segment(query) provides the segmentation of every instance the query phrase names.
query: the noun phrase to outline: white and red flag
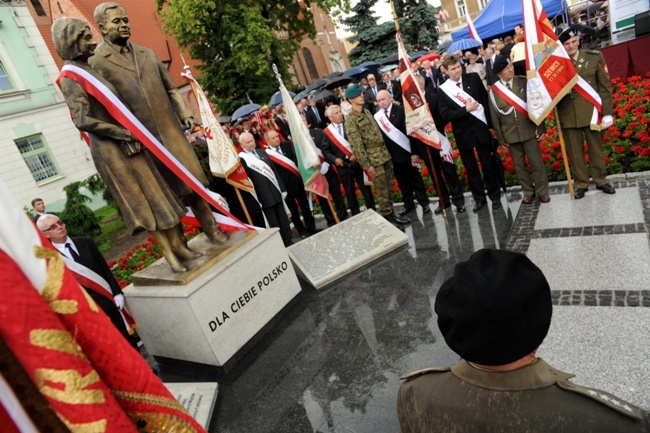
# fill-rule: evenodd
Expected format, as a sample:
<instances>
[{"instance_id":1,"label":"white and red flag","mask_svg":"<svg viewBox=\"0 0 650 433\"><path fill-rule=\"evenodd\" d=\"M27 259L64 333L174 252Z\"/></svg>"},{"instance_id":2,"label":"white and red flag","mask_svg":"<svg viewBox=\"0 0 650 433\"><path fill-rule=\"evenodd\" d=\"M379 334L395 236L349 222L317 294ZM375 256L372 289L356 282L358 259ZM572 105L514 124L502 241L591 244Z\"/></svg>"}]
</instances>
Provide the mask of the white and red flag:
<instances>
[{"instance_id":1,"label":"white and red flag","mask_svg":"<svg viewBox=\"0 0 650 433\"><path fill-rule=\"evenodd\" d=\"M539 0L523 0L523 18L526 35L525 43L526 52L527 88L527 110L530 119L538 125L542 122L563 96L567 94L578 80L578 76L574 66L565 49L556 36Z\"/></svg>"},{"instance_id":2,"label":"white and red flag","mask_svg":"<svg viewBox=\"0 0 650 433\"><path fill-rule=\"evenodd\" d=\"M468 31L471 39L473 39L480 43L482 45L483 45L483 41L482 40L479 36L477 31L471 18L469 14L466 15L468 27Z\"/></svg>"},{"instance_id":3,"label":"white and red flag","mask_svg":"<svg viewBox=\"0 0 650 433\"><path fill-rule=\"evenodd\" d=\"M182 74L189 82L198 105L201 116L201 120L204 130L209 156L209 163L212 174L219 177L225 178L227 182L235 187L246 191L252 194L255 193L253 185L240 162L239 157L230 139L224 132L219 123L205 94L199 84L192 75L189 66L186 65Z\"/></svg>"},{"instance_id":4,"label":"white and red flag","mask_svg":"<svg viewBox=\"0 0 650 433\"><path fill-rule=\"evenodd\" d=\"M424 93L417 84L414 73L411 66L411 62L403 44L399 30L396 34L398 46L399 65L403 104L405 110L407 134L418 139L424 143L437 149L441 148L440 139L428 105L425 98Z\"/></svg>"}]
</instances>

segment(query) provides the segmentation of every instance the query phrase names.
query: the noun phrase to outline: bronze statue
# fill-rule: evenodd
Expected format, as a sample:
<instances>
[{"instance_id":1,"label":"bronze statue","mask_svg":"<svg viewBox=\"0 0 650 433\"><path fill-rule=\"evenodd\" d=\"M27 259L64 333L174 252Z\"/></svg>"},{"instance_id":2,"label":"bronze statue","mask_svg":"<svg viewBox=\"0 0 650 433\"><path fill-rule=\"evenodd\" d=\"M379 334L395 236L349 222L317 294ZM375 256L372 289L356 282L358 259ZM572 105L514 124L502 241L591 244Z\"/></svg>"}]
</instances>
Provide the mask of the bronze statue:
<instances>
[{"instance_id":1,"label":"bronze statue","mask_svg":"<svg viewBox=\"0 0 650 433\"><path fill-rule=\"evenodd\" d=\"M169 186L157 168L154 159L139 141L126 129L118 124L99 101L90 95L74 80L63 77L60 81L61 90L71 111L75 127L89 133L91 155L98 171L118 205L129 230L133 234L145 230L149 231L160 246L167 261L175 273L187 270L181 261L196 258L201 254L189 249L182 234L180 219L186 212L186 208ZM77 18L62 17L53 22L52 33L55 48L67 65L73 65L86 71L118 95L114 87L89 66L88 60L94 53L96 46L88 23Z\"/></svg>"},{"instance_id":2,"label":"bronze statue","mask_svg":"<svg viewBox=\"0 0 650 433\"><path fill-rule=\"evenodd\" d=\"M206 187L208 181L193 150L181 128L181 123L188 128L192 128L194 124L192 113L180 94L166 68L153 51L130 42L130 29L129 20L125 10L118 3L106 2L97 6L94 12L94 17L103 37L103 41L97 46L95 55L89 59L89 64L117 89L121 98L143 124L171 153L184 166ZM227 235L221 231L215 221L209 205L166 167L159 164L160 171L177 194L185 199L194 212L208 238L221 244L227 240Z\"/></svg>"}]
</instances>

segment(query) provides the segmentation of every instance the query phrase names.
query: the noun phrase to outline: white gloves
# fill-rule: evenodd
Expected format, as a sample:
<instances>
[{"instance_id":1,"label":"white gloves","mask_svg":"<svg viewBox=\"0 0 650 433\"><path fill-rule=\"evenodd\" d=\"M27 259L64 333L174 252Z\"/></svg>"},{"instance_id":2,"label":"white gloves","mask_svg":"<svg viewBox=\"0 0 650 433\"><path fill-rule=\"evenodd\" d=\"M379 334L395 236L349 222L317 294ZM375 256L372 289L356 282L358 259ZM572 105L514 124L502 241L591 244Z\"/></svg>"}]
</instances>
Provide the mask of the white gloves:
<instances>
[{"instance_id":1,"label":"white gloves","mask_svg":"<svg viewBox=\"0 0 650 433\"><path fill-rule=\"evenodd\" d=\"M124 308L125 303L125 299L123 295L121 294L117 294L119 295L115 295L114 298L115 303L120 310Z\"/></svg>"},{"instance_id":2,"label":"white gloves","mask_svg":"<svg viewBox=\"0 0 650 433\"><path fill-rule=\"evenodd\" d=\"M330 165L328 162L322 162L321 165L320 169L320 173L323 175L325 175L329 169Z\"/></svg>"},{"instance_id":3,"label":"white gloves","mask_svg":"<svg viewBox=\"0 0 650 433\"><path fill-rule=\"evenodd\" d=\"M281 192L282 199L285 200L288 195L287 192Z\"/></svg>"},{"instance_id":4,"label":"white gloves","mask_svg":"<svg viewBox=\"0 0 650 433\"><path fill-rule=\"evenodd\" d=\"M613 125L613 117L610 115L604 115L602 119L601 126L604 130L612 125Z\"/></svg>"}]
</instances>

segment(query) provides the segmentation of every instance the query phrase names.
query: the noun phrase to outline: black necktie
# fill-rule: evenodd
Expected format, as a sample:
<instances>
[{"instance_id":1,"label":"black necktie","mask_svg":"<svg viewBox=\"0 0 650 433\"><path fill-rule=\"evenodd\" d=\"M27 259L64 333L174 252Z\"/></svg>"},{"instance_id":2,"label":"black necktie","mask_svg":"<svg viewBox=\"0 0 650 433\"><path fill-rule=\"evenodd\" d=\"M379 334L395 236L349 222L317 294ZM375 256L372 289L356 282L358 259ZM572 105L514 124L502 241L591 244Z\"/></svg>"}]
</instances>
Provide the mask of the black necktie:
<instances>
[{"instance_id":1,"label":"black necktie","mask_svg":"<svg viewBox=\"0 0 650 433\"><path fill-rule=\"evenodd\" d=\"M506 83L506 86L508 90L511 90L511 86L510 83Z\"/></svg>"},{"instance_id":2,"label":"black necktie","mask_svg":"<svg viewBox=\"0 0 650 433\"><path fill-rule=\"evenodd\" d=\"M69 253L71 257L75 262L80 263L81 263L81 258L77 252L74 249L70 243L66 243L65 246Z\"/></svg>"}]
</instances>

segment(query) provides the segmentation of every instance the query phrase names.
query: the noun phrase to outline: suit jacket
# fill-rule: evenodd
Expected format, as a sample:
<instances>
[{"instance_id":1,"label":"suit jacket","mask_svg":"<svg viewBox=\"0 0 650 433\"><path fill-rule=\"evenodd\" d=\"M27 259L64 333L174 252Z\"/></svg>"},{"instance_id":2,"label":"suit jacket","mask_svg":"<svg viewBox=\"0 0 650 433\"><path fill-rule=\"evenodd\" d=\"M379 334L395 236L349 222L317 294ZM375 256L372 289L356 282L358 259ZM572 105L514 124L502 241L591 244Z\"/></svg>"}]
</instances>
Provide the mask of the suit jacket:
<instances>
[{"instance_id":1,"label":"suit jacket","mask_svg":"<svg viewBox=\"0 0 650 433\"><path fill-rule=\"evenodd\" d=\"M373 114L377 111L378 108L375 104L376 100L376 96L374 92L372 87L369 86L364 92L364 108L368 110ZM386 89L385 83L378 82L376 88L377 86L377 91Z\"/></svg>"},{"instance_id":2,"label":"suit jacket","mask_svg":"<svg viewBox=\"0 0 650 433\"><path fill-rule=\"evenodd\" d=\"M411 155L417 154L417 146L414 142L415 140L411 137L407 136L411 145L411 153L407 152L405 149L388 137L380 127L384 142L392 158L393 162L400 163L411 161ZM406 121L404 106L393 104L389 115L389 119L393 126L405 135L406 135Z\"/></svg>"},{"instance_id":3,"label":"suit jacket","mask_svg":"<svg viewBox=\"0 0 650 433\"><path fill-rule=\"evenodd\" d=\"M244 159L242 157L241 161L249 177L253 183L257 197L263 209L283 203L282 194L267 177L248 167ZM255 149L255 152L259 155L261 160L267 164L273 171L280 187L281 191L286 191L283 181L275 166L265 151L261 149Z\"/></svg>"},{"instance_id":4,"label":"suit jacket","mask_svg":"<svg viewBox=\"0 0 650 433\"><path fill-rule=\"evenodd\" d=\"M579 50L577 59L574 63L579 76L587 81L601 97L603 108L602 112L603 116L612 114L613 110L613 98L611 89L610 78L606 70L606 65L605 60L601 53L597 51L585 50ZM562 127L567 128L580 128L589 126L593 110L593 105L572 89L557 105L558 113L561 119Z\"/></svg>"},{"instance_id":5,"label":"suit jacket","mask_svg":"<svg viewBox=\"0 0 650 433\"><path fill-rule=\"evenodd\" d=\"M281 116L276 116L274 119L276 124L280 129L280 131L286 141L291 139L291 135L290 128L287 122L280 117Z\"/></svg>"},{"instance_id":6,"label":"suit jacket","mask_svg":"<svg viewBox=\"0 0 650 433\"><path fill-rule=\"evenodd\" d=\"M105 279L108 283L114 296L123 293L105 260L98 249L94 241L88 237L70 237L74 244L81 259L81 264L92 270ZM91 298L101 307L103 311L108 311L117 307L114 301L107 298L90 289L85 289Z\"/></svg>"},{"instance_id":7,"label":"suit jacket","mask_svg":"<svg viewBox=\"0 0 650 433\"><path fill-rule=\"evenodd\" d=\"M347 157L344 152L340 150L338 146L331 141L327 135L323 131L319 131L323 138L316 145L320 148L326 160L333 166L335 166L335 159L340 158L345 161ZM347 135L343 127L344 137L347 137Z\"/></svg>"},{"instance_id":8,"label":"suit jacket","mask_svg":"<svg viewBox=\"0 0 650 433\"><path fill-rule=\"evenodd\" d=\"M393 99L401 104L402 102L402 94L401 83L397 80L390 80L390 89L389 87L386 83L382 82L386 90L390 90L388 91L393 93L392 94Z\"/></svg>"},{"instance_id":9,"label":"suit jacket","mask_svg":"<svg viewBox=\"0 0 650 433\"><path fill-rule=\"evenodd\" d=\"M489 129L491 126L491 122L489 114L487 92L478 74L474 73L462 74L461 80L463 86L463 90L483 106L485 110L487 125L468 112L464 106L462 107L457 104L440 88L437 91L438 103L442 117L444 122L451 121L452 127L456 142L458 148L464 150L472 149L478 144L486 144L490 142L491 136Z\"/></svg>"},{"instance_id":10,"label":"suit jacket","mask_svg":"<svg viewBox=\"0 0 650 433\"><path fill-rule=\"evenodd\" d=\"M326 123L326 119L324 115L321 111L318 106L312 107L310 106L306 112L306 118L307 122L310 126L310 128L323 128ZM314 107L317 111L320 118L320 122L314 112Z\"/></svg>"},{"instance_id":11,"label":"suit jacket","mask_svg":"<svg viewBox=\"0 0 650 433\"><path fill-rule=\"evenodd\" d=\"M304 185L301 178L299 178L292 172L288 169L284 168L282 165L273 163L277 172L282 180L289 196L290 195L295 196L299 194L305 194ZM285 141L279 145L283 155L291 160L297 165L297 160L294 147L292 142ZM267 154L277 151L270 147L270 145L267 149Z\"/></svg>"},{"instance_id":12,"label":"suit jacket","mask_svg":"<svg viewBox=\"0 0 650 433\"><path fill-rule=\"evenodd\" d=\"M421 70L419 72L425 79L425 91L435 91L440 84L439 79L439 70L432 68L431 70L432 74L432 78L427 77L426 72L427 71Z\"/></svg>"},{"instance_id":13,"label":"suit jacket","mask_svg":"<svg viewBox=\"0 0 650 433\"><path fill-rule=\"evenodd\" d=\"M507 144L524 142L538 134L543 128L539 128L527 117L518 112L514 109L507 115L500 114L511 109L511 105L493 91L490 91L489 113L499 144ZM512 86L512 91L525 102L526 100L526 80L524 77L514 76Z\"/></svg>"},{"instance_id":14,"label":"suit jacket","mask_svg":"<svg viewBox=\"0 0 650 433\"><path fill-rule=\"evenodd\" d=\"M495 54L488 60L485 63L486 76L487 84L490 85L494 84L498 79L496 75L493 71L493 62L496 56L496 54Z\"/></svg>"}]
</instances>

